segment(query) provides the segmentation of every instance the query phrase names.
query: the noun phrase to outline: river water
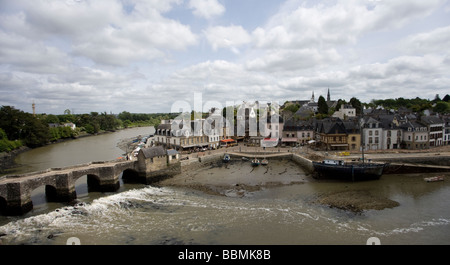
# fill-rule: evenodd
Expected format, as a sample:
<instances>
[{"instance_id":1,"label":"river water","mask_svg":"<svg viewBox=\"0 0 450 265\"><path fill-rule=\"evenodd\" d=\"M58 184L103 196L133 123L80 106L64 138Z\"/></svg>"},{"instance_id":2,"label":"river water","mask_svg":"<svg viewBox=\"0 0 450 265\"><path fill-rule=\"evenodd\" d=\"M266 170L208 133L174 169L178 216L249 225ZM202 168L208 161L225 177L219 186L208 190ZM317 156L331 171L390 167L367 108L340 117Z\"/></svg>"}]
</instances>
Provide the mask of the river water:
<instances>
[{"instance_id":1,"label":"river water","mask_svg":"<svg viewBox=\"0 0 450 265\"><path fill-rule=\"evenodd\" d=\"M87 193L86 180L82 178L76 187L79 203L73 206L59 203L47 203L44 196L36 191L33 201L35 206L32 212L20 217L0 217L0 240L2 244L66 244L68 238L77 237L82 244L256 244L351 244L364 245L369 237L378 237L382 244L450 244L450 185L448 181L429 183L423 181L424 174L396 175L384 175L380 180L354 183L321 180L317 181L304 174L301 168L289 165L287 174L298 175L298 184L276 186L250 192L243 197L214 195L185 187L159 187L136 184L122 184L118 193ZM319 194L346 190L367 190L372 194L385 197L398 202L399 206L382 210L371 210L355 213L313 203ZM100 145L93 137L79 140L79 147L95 149ZM121 137L118 132L105 150L112 153ZM206 168L201 173L206 177L217 169ZM285 169L273 164L273 171ZM147 134L136 129L137 136ZM230 172L237 172L239 168L231 168ZM243 167L238 163L229 167ZM109 154L113 158L120 154ZM85 145L84 140L92 143Z\"/></svg>"}]
</instances>

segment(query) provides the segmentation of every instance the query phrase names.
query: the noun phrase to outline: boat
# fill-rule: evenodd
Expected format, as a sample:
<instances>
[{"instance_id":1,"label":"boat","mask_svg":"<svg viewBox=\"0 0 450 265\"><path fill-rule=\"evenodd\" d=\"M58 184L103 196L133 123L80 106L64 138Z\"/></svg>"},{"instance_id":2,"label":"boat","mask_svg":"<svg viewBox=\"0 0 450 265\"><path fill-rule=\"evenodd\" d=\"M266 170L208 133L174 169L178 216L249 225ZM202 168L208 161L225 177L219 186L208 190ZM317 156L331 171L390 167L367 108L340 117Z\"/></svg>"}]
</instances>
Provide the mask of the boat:
<instances>
[{"instance_id":1,"label":"boat","mask_svg":"<svg viewBox=\"0 0 450 265\"><path fill-rule=\"evenodd\" d=\"M444 181L444 177L442 176L437 176L435 177L431 177L425 178L423 179L427 182L431 182Z\"/></svg>"},{"instance_id":2,"label":"boat","mask_svg":"<svg viewBox=\"0 0 450 265\"><path fill-rule=\"evenodd\" d=\"M341 160L324 160L320 162L313 161L313 166L319 178L331 178L349 180L355 181L379 179L383 175L383 170L387 164L381 163L348 163L348 164Z\"/></svg>"},{"instance_id":3,"label":"boat","mask_svg":"<svg viewBox=\"0 0 450 265\"><path fill-rule=\"evenodd\" d=\"M249 159L246 157L242 157L243 162L244 161L248 161Z\"/></svg>"},{"instance_id":4,"label":"boat","mask_svg":"<svg viewBox=\"0 0 450 265\"><path fill-rule=\"evenodd\" d=\"M228 163L231 159L231 158L229 154L225 154L223 160L223 162Z\"/></svg>"},{"instance_id":5,"label":"boat","mask_svg":"<svg viewBox=\"0 0 450 265\"><path fill-rule=\"evenodd\" d=\"M355 181L366 180L371 180L378 179L382 176L384 168L389 164L387 163L366 163L365 160L364 149L365 143L364 138L362 134L363 129L362 128L363 122L365 121L361 120L360 125L361 138L362 153L361 162L354 162L346 163L342 160L335 160L327 159L320 162L313 161L312 163L315 171L316 172L315 176L320 177L349 180Z\"/></svg>"},{"instance_id":6,"label":"boat","mask_svg":"<svg viewBox=\"0 0 450 265\"><path fill-rule=\"evenodd\" d=\"M254 166L259 166L260 165L260 161L259 160L255 158L255 160L254 158L251 162L253 167Z\"/></svg>"},{"instance_id":7,"label":"boat","mask_svg":"<svg viewBox=\"0 0 450 265\"><path fill-rule=\"evenodd\" d=\"M261 165L268 165L268 160L264 158L261 162Z\"/></svg>"}]
</instances>

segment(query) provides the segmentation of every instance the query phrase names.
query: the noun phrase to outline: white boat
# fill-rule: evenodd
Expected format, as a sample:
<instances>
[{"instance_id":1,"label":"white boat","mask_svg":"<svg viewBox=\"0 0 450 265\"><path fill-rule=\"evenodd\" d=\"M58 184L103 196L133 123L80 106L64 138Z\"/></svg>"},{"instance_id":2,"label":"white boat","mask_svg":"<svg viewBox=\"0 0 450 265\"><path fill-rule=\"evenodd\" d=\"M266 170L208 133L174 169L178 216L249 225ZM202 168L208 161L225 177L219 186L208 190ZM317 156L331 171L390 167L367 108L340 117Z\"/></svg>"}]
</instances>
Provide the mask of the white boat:
<instances>
[{"instance_id":1,"label":"white boat","mask_svg":"<svg viewBox=\"0 0 450 265\"><path fill-rule=\"evenodd\" d=\"M261 162L261 165L268 165L268 160L264 158Z\"/></svg>"},{"instance_id":2,"label":"white boat","mask_svg":"<svg viewBox=\"0 0 450 265\"><path fill-rule=\"evenodd\" d=\"M431 177L425 178L423 179L427 182L431 182L444 181L444 177L442 176L437 176L435 177Z\"/></svg>"}]
</instances>

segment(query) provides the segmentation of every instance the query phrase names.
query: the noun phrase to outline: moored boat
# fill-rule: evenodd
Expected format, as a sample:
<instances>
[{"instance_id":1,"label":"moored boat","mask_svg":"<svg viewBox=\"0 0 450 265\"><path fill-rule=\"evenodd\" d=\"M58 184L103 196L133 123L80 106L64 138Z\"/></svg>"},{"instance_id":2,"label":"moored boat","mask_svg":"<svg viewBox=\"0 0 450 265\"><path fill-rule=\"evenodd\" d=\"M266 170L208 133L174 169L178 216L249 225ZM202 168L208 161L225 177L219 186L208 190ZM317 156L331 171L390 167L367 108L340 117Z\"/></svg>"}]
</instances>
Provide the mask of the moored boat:
<instances>
[{"instance_id":1,"label":"moored boat","mask_svg":"<svg viewBox=\"0 0 450 265\"><path fill-rule=\"evenodd\" d=\"M228 163L231 159L231 158L229 154L225 154L223 160L223 162Z\"/></svg>"},{"instance_id":2,"label":"moored boat","mask_svg":"<svg viewBox=\"0 0 450 265\"><path fill-rule=\"evenodd\" d=\"M261 165L268 165L268 160L264 158L261 162Z\"/></svg>"},{"instance_id":3,"label":"moored boat","mask_svg":"<svg viewBox=\"0 0 450 265\"><path fill-rule=\"evenodd\" d=\"M437 176L435 177L431 177L425 178L423 179L427 182L431 182L444 181L444 177L442 176Z\"/></svg>"},{"instance_id":4,"label":"moored boat","mask_svg":"<svg viewBox=\"0 0 450 265\"><path fill-rule=\"evenodd\" d=\"M351 163L347 164L341 160L324 160L321 162L313 162L314 169L319 177L324 178L329 178L349 180L355 181L379 179L383 175L383 170L386 164L371 163Z\"/></svg>"},{"instance_id":5,"label":"moored boat","mask_svg":"<svg viewBox=\"0 0 450 265\"><path fill-rule=\"evenodd\" d=\"M254 158L251 162L253 167L254 166L259 166L260 165L260 161L259 160L255 158L255 160Z\"/></svg>"}]
</instances>

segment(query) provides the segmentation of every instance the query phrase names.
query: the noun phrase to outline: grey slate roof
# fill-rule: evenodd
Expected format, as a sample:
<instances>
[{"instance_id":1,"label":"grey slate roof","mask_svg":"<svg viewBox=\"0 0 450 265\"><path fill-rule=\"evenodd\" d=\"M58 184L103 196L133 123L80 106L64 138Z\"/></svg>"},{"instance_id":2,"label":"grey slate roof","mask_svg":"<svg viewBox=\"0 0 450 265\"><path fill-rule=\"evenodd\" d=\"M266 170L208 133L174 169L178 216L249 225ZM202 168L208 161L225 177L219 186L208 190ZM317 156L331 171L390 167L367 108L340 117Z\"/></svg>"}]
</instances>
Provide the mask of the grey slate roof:
<instances>
[{"instance_id":1,"label":"grey slate roof","mask_svg":"<svg viewBox=\"0 0 450 265\"><path fill-rule=\"evenodd\" d=\"M160 156L165 156L166 154L166 153L165 149L161 146L154 146L156 147L144 148L139 151L142 152L144 156L146 159L155 157Z\"/></svg>"}]
</instances>

